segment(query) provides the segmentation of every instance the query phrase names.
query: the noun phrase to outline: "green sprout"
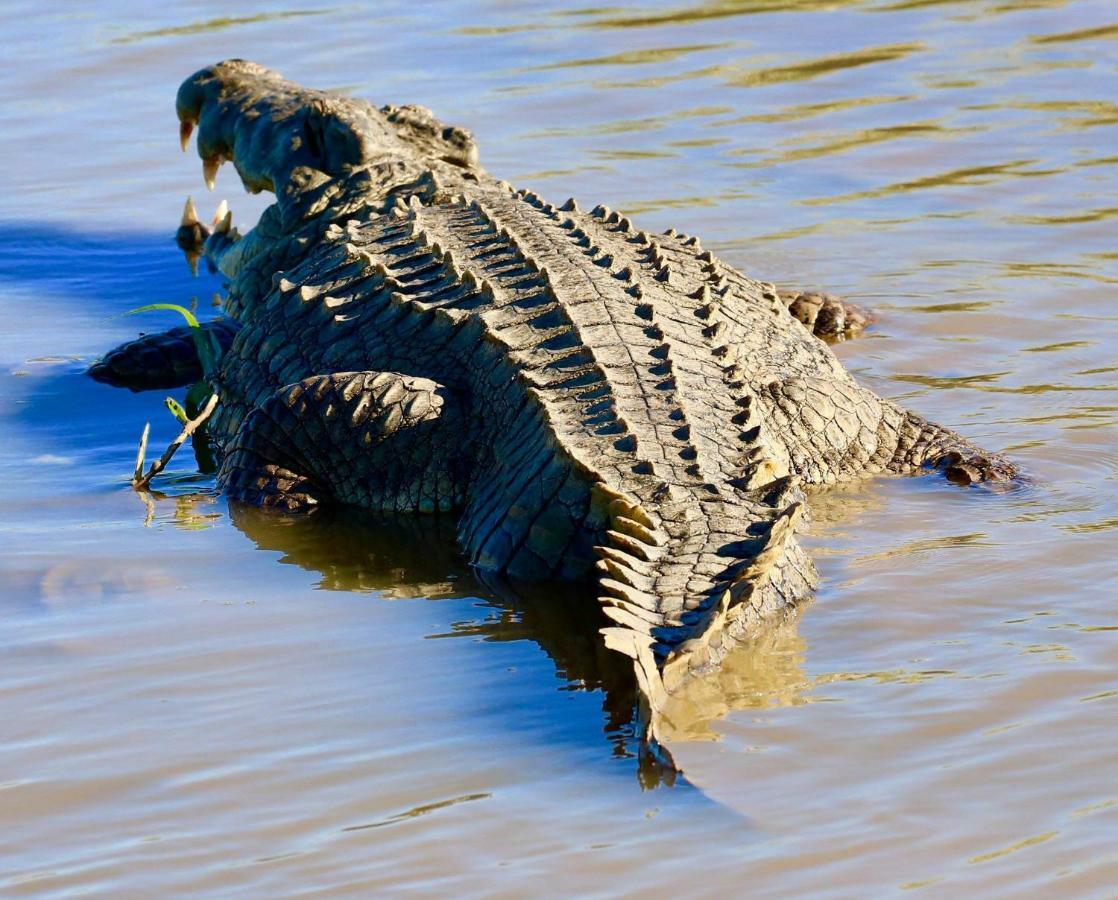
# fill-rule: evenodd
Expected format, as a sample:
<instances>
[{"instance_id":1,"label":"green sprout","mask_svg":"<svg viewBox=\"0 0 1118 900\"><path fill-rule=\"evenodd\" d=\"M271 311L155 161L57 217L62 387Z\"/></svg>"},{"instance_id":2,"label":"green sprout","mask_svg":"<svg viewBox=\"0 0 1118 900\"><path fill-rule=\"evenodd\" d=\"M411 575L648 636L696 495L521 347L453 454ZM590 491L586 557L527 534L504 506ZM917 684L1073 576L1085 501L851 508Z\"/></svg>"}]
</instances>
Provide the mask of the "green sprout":
<instances>
[{"instance_id":1,"label":"green sprout","mask_svg":"<svg viewBox=\"0 0 1118 900\"><path fill-rule=\"evenodd\" d=\"M129 315L152 311L171 311L179 313L189 325L204 375L208 378L216 373L220 352L220 348L213 335L203 331L197 317L187 308L177 304L165 303L154 303L129 310L124 314Z\"/></svg>"},{"instance_id":2,"label":"green sprout","mask_svg":"<svg viewBox=\"0 0 1118 900\"><path fill-rule=\"evenodd\" d=\"M207 380L216 374L222 350L215 336L203 330L193 311L177 304L167 303L154 303L129 310L124 314L129 315L153 311L169 311L176 312L183 317L190 329L204 377L190 387L185 398L185 407L172 397L166 397L164 403L173 416L185 427L181 440L190 435L200 471L213 472L216 466L204 422L197 419L200 415L207 417L213 408L211 401L213 391ZM162 460L145 476L141 475L145 439L142 443L134 484L145 487L153 475L160 471L177 447L174 443Z\"/></svg>"},{"instance_id":3,"label":"green sprout","mask_svg":"<svg viewBox=\"0 0 1118 900\"><path fill-rule=\"evenodd\" d=\"M180 403L172 397L168 396L164 401L166 407L178 421L184 425L190 420L186 411Z\"/></svg>"}]
</instances>

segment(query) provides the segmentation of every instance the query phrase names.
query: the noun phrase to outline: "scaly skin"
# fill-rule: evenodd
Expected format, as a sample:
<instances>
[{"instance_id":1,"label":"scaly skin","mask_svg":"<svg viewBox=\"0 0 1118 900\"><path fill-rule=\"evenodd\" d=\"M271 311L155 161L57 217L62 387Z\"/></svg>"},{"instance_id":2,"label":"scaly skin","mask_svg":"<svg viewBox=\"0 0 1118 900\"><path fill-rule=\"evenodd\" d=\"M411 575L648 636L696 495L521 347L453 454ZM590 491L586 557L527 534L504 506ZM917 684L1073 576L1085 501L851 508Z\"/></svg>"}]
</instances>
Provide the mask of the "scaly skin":
<instances>
[{"instance_id":1,"label":"scaly skin","mask_svg":"<svg viewBox=\"0 0 1118 900\"><path fill-rule=\"evenodd\" d=\"M218 481L235 500L293 511L335 502L400 512L454 512L466 558L482 569L527 578L595 579L609 626L602 631L606 645L632 658L647 749L658 753L659 713L667 697L697 671L718 665L734 642L802 600L815 584L814 568L794 538L806 508L802 486L942 466L950 479L966 483L1013 478L1012 465L856 384L819 336L840 337L865 325L864 313L827 295L784 293L733 270L684 234L649 235L602 206L586 214L572 201L558 208L496 180L479 167L471 136L415 107L383 108L298 87L256 64L233 60L202 70L183 83L176 104L185 142L195 128L208 182L222 161L231 160L250 191L272 190L278 198L243 239L224 221L206 238L205 253L231 281L227 312L239 327L212 382L222 400L209 429L223 460ZM93 374L108 381L125 370L135 388L143 352L160 340L143 339L117 351ZM151 365L152 387L189 372L190 342L162 340L178 351ZM210 231L184 222L181 242Z\"/></svg>"}]
</instances>

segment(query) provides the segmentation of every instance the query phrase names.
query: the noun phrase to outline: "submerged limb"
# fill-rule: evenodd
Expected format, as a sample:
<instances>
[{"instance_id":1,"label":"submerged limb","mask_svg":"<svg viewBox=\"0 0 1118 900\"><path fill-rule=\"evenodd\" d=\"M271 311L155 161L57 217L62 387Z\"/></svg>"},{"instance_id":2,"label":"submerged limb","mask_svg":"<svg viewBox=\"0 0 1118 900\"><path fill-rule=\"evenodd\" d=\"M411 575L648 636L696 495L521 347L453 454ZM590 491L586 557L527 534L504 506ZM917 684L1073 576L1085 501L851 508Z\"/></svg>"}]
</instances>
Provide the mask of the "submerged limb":
<instances>
[{"instance_id":1,"label":"submerged limb","mask_svg":"<svg viewBox=\"0 0 1118 900\"><path fill-rule=\"evenodd\" d=\"M839 341L859 335L873 320L871 315L861 307L837 297L830 293L781 289L778 294L793 316L817 336L828 341Z\"/></svg>"},{"instance_id":2,"label":"submerged limb","mask_svg":"<svg viewBox=\"0 0 1118 900\"><path fill-rule=\"evenodd\" d=\"M896 450L887 467L889 471L904 474L917 474L931 467L943 470L947 479L957 484L968 485L982 482L1003 483L1014 480L1020 473L1016 466L999 455L984 451L952 430L931 422L910 411L895 407L903 417L899 425Z\"/></svg>"},{"instance_id":3,"label":"submerged limb","mask_svg":"<svg viewBox=\"0 0 1118 900\"><path fill-rule=\"evenodd\" d=\"M447 512L460 506L469 444L469 424L446 389L432 380L393 373L358 372L316 376L287 386L274 393L244 419L228 449L217 479L234 499L256 506L303 512L330 500L385 512Z\"/></svg>"},{"instance_id":4,"label":"submerged limb","mask_svg":"<svg viewBox=\"0 0 1118 900\"><path fill-rule=\"evenodd\" d=\"M816 377L784 379L770 383L757 395L766 409L766 432L792 472L813 484L831 484L878 473L919 474L931 468L943 468L948 479L956 483L1005 482L1017 477L1017 469L1005 459L977 447L952 430L936 424L849 381Z\"/></svg>"},{"instance_id":5,"label":"submerged limb","mask_svg":"<svg viewBox=\"0 0 1118 900\"><path fill-rule=\"evenodd\" d=\"M88 374L96 380L117 387L125 387L135 391L177 388L197 382L204 377L192 328L186 325L163 332L145 335L117 347L88 369ZM231 344L239 328L237 321L224 317L200 324L202 331L217 342L221 352L225 352Z\"/></svg>"}]
</instances>

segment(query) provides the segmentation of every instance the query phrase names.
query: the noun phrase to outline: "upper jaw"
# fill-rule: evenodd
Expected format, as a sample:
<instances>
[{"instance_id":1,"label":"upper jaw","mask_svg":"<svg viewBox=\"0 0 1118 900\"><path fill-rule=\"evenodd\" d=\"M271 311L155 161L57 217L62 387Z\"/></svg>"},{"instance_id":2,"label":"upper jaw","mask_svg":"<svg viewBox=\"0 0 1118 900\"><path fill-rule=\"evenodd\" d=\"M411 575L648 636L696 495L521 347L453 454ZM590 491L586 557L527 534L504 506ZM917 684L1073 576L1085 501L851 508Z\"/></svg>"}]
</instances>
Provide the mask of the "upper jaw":
<instances>
[{"instance_id":1,"label":"upper jaw","mask_svg":"<svg viewBox=\"0 0 1118 900\"><path fill-rule=\"evenodd\" d=\"M233 59L203 69L183 81L176 98L180 142L185 150L192 135L197 131L197 151L203 163L203 179L211 190L222 162L232 161L247 190L254 193L265 190L278 193L296 168L308 167L337 176L391 147L397 139L382 115L367 103L303 88L286 80L276 72L254 63Z\"/></svg>"},{"instance_id":2,"label":"upper jaw","mask_svg":"<svg viewBox=\"0 0 1118 900\"><path fill-rule=\"evenodd\" d=\"M278 74L261 66L239 60L230 60L201 70L184 81L176 95L176 112L179 123L180 144L185 153L192 135L197 128L197 151L203 163L203 177L208 189L213 189L220 166L227 160L232 160L247 190L254 192L274 188L274 161L251 151L257 133L270 124L248 114L283 82Z\"/></svg>"}]
</instances>

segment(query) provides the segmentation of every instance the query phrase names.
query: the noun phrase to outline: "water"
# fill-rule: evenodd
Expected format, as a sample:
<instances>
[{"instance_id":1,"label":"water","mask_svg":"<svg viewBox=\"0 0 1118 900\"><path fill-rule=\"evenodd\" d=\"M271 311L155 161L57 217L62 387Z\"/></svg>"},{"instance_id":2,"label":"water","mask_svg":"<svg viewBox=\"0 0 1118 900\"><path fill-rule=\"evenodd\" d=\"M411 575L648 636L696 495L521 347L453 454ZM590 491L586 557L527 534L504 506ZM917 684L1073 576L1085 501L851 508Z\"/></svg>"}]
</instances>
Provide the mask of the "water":
<instances>
[{"instance_id":1,"label":"water","mask_svg":"<svg viewBox=\"0 0 1118 900\"><path fill-rule=\"evenodd\" d=\"M1118 251L1118 15L1111 0L750 0L569 9L556 2L294 6L244 12L214 2L164 8L127 0L94 4L3 3L0 144L6 188L0 201L0 712L0 894L129 896L355 894L393 887L434 894L617 893L886 895L920 889L931 895L1113 896L1118 882L1118 630L1114 554L1118 523ZM837 351L868 385L1015 457L1035 479L1030 489L1001 497L926 480L876 480L818 496L811 537L824 585L798 622L765 635L689 694L673 748L688 780L642 792L624 720L625 701L573 598L485 586L459 563L445 534L339 521L278 523L231 510L181 454L150 509L126 485L138 432L150 418L158 447L176 430L158 396L110 391L80 374L96 353L164 320L120 318L122 311L156 299L208 307L220 283L191 277L170 238L185 196L230 199L238 222L252 224L262 200L242 196L229 166L206 197L197 158L180 156L171 102L180 79L228 55L257 59L307 83L391 102L421 102L476 131L489 170L558 201L570 194L625 210L646 228L678 227L747 271L785 284L832 289L879 312L876 328Z\"/></svg>"}]
</instances>

